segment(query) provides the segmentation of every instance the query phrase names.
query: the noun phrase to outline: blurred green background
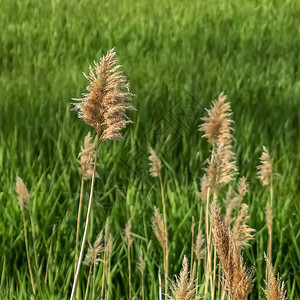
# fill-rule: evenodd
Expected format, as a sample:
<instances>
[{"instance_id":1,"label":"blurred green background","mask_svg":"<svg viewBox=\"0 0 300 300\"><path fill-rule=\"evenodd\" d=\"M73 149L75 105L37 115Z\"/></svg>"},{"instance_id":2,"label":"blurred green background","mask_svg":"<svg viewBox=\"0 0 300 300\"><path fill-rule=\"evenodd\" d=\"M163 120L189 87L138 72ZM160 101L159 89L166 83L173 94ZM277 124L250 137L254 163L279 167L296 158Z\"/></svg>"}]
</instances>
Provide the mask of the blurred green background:
<instances>
[{"instance_id":1,"label":"blurred green background","mask_svg":"<svg viewBox=\"0 0 300 300\"><path fill-rule=\"evenodd\" d=\"M53 259L47 284L42 284L36 299L68 299L72 283L77 211L80 187L77 158L84 137L90 129L71 110L71 98L79 98L88 83L81 72L88 72L88 66L115 46L119 61L135 95L133 102L138 111L129 114L135 123L126 128L122 142L103 142L99 154L98 178L96 185L91 224L88 238L93 242L108 216L114 240L111 285L111 299L126 299L128 284L126 246L121 241L127 219L132 218L134 242L132 251L134 299L140 299L140 277L135 263L142 249L146 262L146 275L145 282L147 299L157 299L157 272L162 263L162 252L150 226L154 205L161 207L159 184L148 172L148 159L149 145L155 149L163 164L163 180L166 198L170 243L170 275L178 273L183 255L190 257L192 215L198 222L199 200L194 196L211 150L197 129L206 110L221 91L225 91L232 104L236 155L241 176L246 176L251 187L245 201L249 206L250 226L256 229L255 238L244 252L245 262L255 268L254 287L251 299L257 299L263 295L265 272L264 252L267 248L267 232L265 214L268 191L255 176L263 144L267 147L274 160L274 171L279 174L274 181L273 265L286 283L289 299L300 299L300 171L300 77L299 73L300 55L300 2L295 0L229 1L145 1L112 1L81 0L74 1L0 0L0 269L0 299L28 299L32 292L27 265L21 214L14 189L17 175L22 178L30 191L39 253L40 271L44 275L53 224L57 226L53 241ZM80 278L80 293L85 285L89 267L83 266ZM101 265L97 277L97 283L101 280ZM86 202L88 195L88 182L85 191Z\"/></svg>"}]
</instances>

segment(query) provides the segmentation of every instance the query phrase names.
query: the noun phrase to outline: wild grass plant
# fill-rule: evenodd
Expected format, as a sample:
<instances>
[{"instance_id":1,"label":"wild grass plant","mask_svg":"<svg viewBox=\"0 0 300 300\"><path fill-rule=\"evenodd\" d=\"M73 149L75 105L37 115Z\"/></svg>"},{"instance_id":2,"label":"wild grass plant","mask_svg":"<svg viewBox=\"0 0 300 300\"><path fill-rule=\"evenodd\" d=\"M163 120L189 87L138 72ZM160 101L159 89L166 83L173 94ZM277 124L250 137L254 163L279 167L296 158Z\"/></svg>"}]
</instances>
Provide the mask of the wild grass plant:
<instances>
[{"instance_id":1,"label":"wild grass plant","mask_svg":"<svg viewBox=\"0 0 300 300\"><path fill-rule=\"evenodd\" d=\"M99 177L95 181L95 191L86 240L94 241L109 216L110 231L114 239L111 250L100 255L105 262L99 264L95 277L95 294L101 296L102 286L106 298L121 299L128 295L127 247L122 241L122 233L128 218L132 220L134 242L131 249L132 274L132 298L141 298L141 279L139 269L133 267L142 250L145 263L144 290L146 299L158 299L158 269L164 277L162 249L150 227L154 204L163 213L159 183L148 174L148 149L151 144L162 162L162 180L166 202L169 248L169 277L178 272L185 254L191 263L192 242L198 233L199 222L205 238L205 203L194 194L203 175L211 149L195 130L200 123L199 118L206 115L202 108L209 106L208 101L223 89L229 94L232 106L234 134L233 149L240 174L232 181L231 193L225 186L218 192L218 202L226 219L228 201L233 207L228 221L232 232L239 212L246 214L245 205L237 206L238 179L245 176L250 185L243 201L248 207L248 226L257 230L242 251L245 265L254 267L253 289L248 299L264 298L266 262L263 257L268 248L268 230L266 218L266 206L271 193L256 180L255 170L264 143L270 152L274 172L281 174L273 179L274 200L272 210L272 263L286 283L285 288L290 299L299 298L299 217L299 202L297 181L299 166L298 146L299 124L298 101L299 97L297 64L298 56L297 2L248 2L243 5L234 0L221 5L192 2L190 7L178 2L171 6L167 3L117 3L113 0L108 7L94 1L71 3L53 1L46 4L37 2L4 1L1 5L1 64L0 83L1 97L0 110L1 142L0 161L1 177L0 209L3 213L0 222L0 299L27 299L33 294L24 242L22 215L18 208L13 188L16 176L22 177L30 189L30 198L34 227L40 279L47 275L46 283L37 284L34 249L29 210L25 210L27 235L32 271L37 293L33 298L50 299L69 299L74 276L77 221L81 178L76 161L81 144L89 129L84 124L80 125L67 103L72 95L78 95L84 88L81 73L92 59L96 59L114 44L136 96L134 102L139 111L129 115L135 122L124 133L123 142L101 143L98 153L97 170ZM81 243L87 207L89 178L84 185L79 238ZM82 266L79 273L78 296L83 300L90 267ZM220 284L219 278L226 279L217 255L215 279L215 298L226 284ZM204 268L206 264L204 256L200 260L198 276L198 294L203 295L205 287ZM193 240L190 230L193 216L196 224ZM82 15L91 16L81 23ZM92 297L92 279L88 297ZM166 289L162 280L162 295ZM53 224L56 229L52 236Z\"/></svg>"}]
</instances>

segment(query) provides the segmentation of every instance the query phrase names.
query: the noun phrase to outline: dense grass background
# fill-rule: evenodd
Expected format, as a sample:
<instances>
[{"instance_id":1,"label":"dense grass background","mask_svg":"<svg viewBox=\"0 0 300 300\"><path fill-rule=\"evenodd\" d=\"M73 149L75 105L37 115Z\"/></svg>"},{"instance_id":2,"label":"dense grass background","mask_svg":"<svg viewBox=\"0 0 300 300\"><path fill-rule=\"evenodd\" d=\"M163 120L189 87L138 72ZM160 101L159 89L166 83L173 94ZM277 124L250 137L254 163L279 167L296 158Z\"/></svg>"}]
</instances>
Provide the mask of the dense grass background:
<instances>
[{"instance_id":1,"label":"dense grass background","mask_svg":"<svg viewBox=\"0 0 300 300\"><path fill-rule=\"evenodd\" d=\"M85 135L90 129L70 111L70 97L80 97L87 83L81 73L89 71L87 66L115 45L119 60L136 96L133 101L138 110L130 115L135 123L127 128L121 142L106 142L101 145L98 172L101 178L97 181L89 238L93 240L104 225L106 218L110 216L110 227L115 239L112 276L112 299L125 299L128 292L127 259L122 237L126 221L131 217L135 239L131 256L136 260L141 249L146 259L146 293L150 299L157 299L157 271L162 262L162 252L151 229L153 205L161 206L158 182L148 175L148 151L151 144L163 161L163 175L170 235L170 274L178 273L183 254L190 256L192 215L197 219L199 202L194 193L209 155L209 147L197 129L205 108L223 89L232 103L236 142L235 147L240 174L246 176L250 184L250 191L245 201L250 207L250 225L257 230L256 238L245 251L246 263L255 267L254 289L251 300L262 296L265 265L262 254L267 248L267 231L265 223L265 208L268 192L256 178L256 168L263 144L267 146L274 160L274 170L279 174L274 183L273 263L287 285L289 299L300 299L300 184L300 138L300 77L299 73L300 55L300 1L239 1L235 0L221 1L115 1L80 0L76 1L0 0L0 235L0 299L29 299L31 289L25 251L21 216L14 191L16 176L21 176L31 192L41 271L44 272L53 224L57 225L53 248L53 262L49 276L49 284L41 287L37 299L68 299L72 283L77 210L80 182L76 159ZM133 268L134 299L140 299L140 277L137 269ZM80 281L81 289L85 286L88 268L83 266Z\"/></svg>"}]
</instances>

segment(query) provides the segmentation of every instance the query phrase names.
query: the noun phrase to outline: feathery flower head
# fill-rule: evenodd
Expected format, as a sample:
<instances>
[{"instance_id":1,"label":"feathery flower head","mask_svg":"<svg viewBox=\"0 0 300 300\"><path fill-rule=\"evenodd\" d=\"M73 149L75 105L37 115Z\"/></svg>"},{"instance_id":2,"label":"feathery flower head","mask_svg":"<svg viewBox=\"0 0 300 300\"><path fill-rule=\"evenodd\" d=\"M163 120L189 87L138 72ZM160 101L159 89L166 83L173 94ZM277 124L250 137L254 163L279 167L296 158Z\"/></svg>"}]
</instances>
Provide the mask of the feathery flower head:
<instances>
[{"instance_id":1,"label":"feathery flower head","mask_svg":"<svg viewBox=\"0 0 300 300\"><path fill-rule=\"evenodd\" d=\"M144 261L142 252L141 252L139 257L138 264L138 266L137 264L139 270L142 275L144 274L145 267L145 263Z\"/></svg>"},{"instance_id":2,"label":"feathery flower head","mask_svg":"<svg viewBox=\"0 0 300 300\"><path fill-rule=\"evenodd\" d=\"M89 241L89 246L85 259L84 264L89 265L94 264L92 265L96 265L100 262L99 261L103 262L103 260L102 260L98 257L100 253L104 251L104 248L102 243L103 237L103 233L101 230L101 232L96 240L92 246Z\"/></svg>"},{"instance_id":3,"label":"feathery flower head","mask_svg":"<svg viewBox=\"0 0 300 300\"><path fill-rule=\"evenodd\" d=\"M30 208L30 196L26 187L24 183L21 178L17 176L16 183L16 191L18 195L18 204L20 208L20 209L22 212L24 208Z\"/></svg>"},{"instance_id":4,"label":"feathery flower head","mask_svg":"<svg viewBox=\"0 0 300 300\"><path fill-rule=\"evenodd\" d=\"M236 246L238 250L239 250L245 246L248 246L248 241L252 239L253 239L253 233L256 231L247 225L248 219L249 221L248 210L248 205L246 204L242 204L242 206L233 227L233 235L232 235Z\"/></svg>"},{"instance_id":5,"label":"feathery flower head","mask_svg":"<svg viewBox=\"0 0 300 300\"><path fill-rule=\"evenodd\" d=\"M165 231L164 221L163 220L162 215L161 215L156 207L154 207L154 215L152 218L152 228L160 244L163 249L165 248L165 243L167 238L167 234Z\"/></svg>"},{"instance_id":6,"label":"feathery flower head","mask_svg":"<svg viewBox=\"0 0 300 300\"><path fill-rule=\"evenodd\" d=\"M213 230L213 241L224 271L228 291L229 299L247 300L248 295L252 290L253 285L252 284L253 271L247 269L243 262L243 258L241 254L238 250L235 242L229 229L225 223L224 219L220 212L220 209L216 201L213 201L211 205L211 222Z\"/></svg>"},{"instance_id":7,"label":"feathery flower head","mask_svg":"<svg viewBox=\"0 0 300 300\"><path fill-rule=\"evenodd\" d=\"M185 255L182 262L182 269L179 276L175 276L175 282L172 282L171 289L172 295L169 299L176 300L195 300L196 298L196 288L194 284L194 279L192 275L190 279L188 268L188 261Z\"/></svg>"},{"instance_id":8,"label":"feathery flower head","mask_svg":"<svg viewBox=\"0 0 300 300\"><path fill-rule=\"evenodd\" d=\"M202 137L207 137L210 144L214 145L222 143L228 143L228 141L232 140L231 130L232 130L231 124L234 121L230 119L232 114L230 104L229 102L225 102L226 98L226 94L225 96L223 91L219 96L218 100L214 100L212 105L210 109L205 111L208 113L208 117L200 118L205 122L199 126L199 131L203 131L204 133Z\"/></svg>"},{"instance_id":9,"label":"feathery flower head","mask_svg":"<svg viewBox=\"0 0 300 300\"><path fill-rule=\"evenodd\" d=\"M125 230L125 236L124 238L125 242L129 248L131 247L133 240L131 237L131 220L129 219L126 225Z\"/></svg>"},{"instance_id":10,"label":"feathery flower head","mask_svg":"<svg viewBox=\"0 0 300 300\"><path fill-rule=\"evenodd\" d=\"M93 170L95 157L95 147L93 143L91 141L91 134L92 133L88 132L84 139L84 144L85 145L81 146L81 151L78 156L79 158L78 162L80 166L79 171L82 175L83 179L86 180L91 178L93 174ZM100 177L99 176L96 171L96 177Z\"/></svg>"},{"instance_id":11,"label":"feathery flower head","mask_svg":"<svg viewBox=\"0 0 300 300\"><path fill-rule=\"evenodd\" d=\"M125 76L123 76L120 70L121 65L117 65L116 53L113 48L107 52L107 54L100 59L100 63L94 62L94 68L90 65L89 74L84 76L91 82L87 88L88 93L83 94L83 99L72 99L79 102L73 103L75 111L77 110L79 118L83 119L85 123L94 128L102 140L118 140L122 138L121 130L126 127L127 123L132 123L125 114L126 110L134 110L134 107L126 101L130 100L133 95L129 91L129 85Z\"/></svg>"},{"instance_id":12,"label":"feathery flower head","mask_svg":"<svg viewBox=\"0 0 300 300\"><path fill-rule=\"evenodd\" d=\"M263 185L269 185L271 182L273 177L272 166L272 160L266 147L264 145L262 154L260 158L261 165L257 166L258 171L257 173L257 177L261 180Z\"/></svg>"},{"instance_id":13,"label":"feathery flower head","mask_svg":"<svg viewBox=\"0 0 300 300\"><path fill-rule=\"evenodd\" d=\"M161 162L159 158L157 156L155 151L150 147L150 155L149 157L150 163L149 162L150 167L150 175L153 177L158 177L160 176L161 166Z\"/></svg>"},{"instance_id":14,"label":"feathery flower head","mask_svg":"<svg viewBox=\"0 0 300 300\"><path fill-rule=\"evenodd\" d=\"M197 191L196 193L197 197L198 197L203 201L201 202L206 203L207 199L207 190L209 186L209 182L207 174L204 174L201 180L200 187L200 191Z\"/></svg>"},{"instance_id":15,"label":"feathery flower head","mask_svg":"<svg viewBox=\"0 0 300 300\"><path fill-rule=\"evenodd\" d=\"M194 246L194 251L197 258L198 262L204 257L206 250L204 246L205 240L203 233L200 231L197 235L196 240L196 244Z\"/></svg>"},{"instance_id":16,"label":"feathery flower head","mask_svg":"<svg viewBox=\"0 0 300 300\"><path fill-rule=\"evenodd\" d=\"M234 176L237 172L237 168L235 164L235 156L231 149L233 147L229 144L220 143L214 150L213 158L210 162L208 167L206 169L208 176L209 184L212 189L217 191L223 186L230 182Z\"/></svg>"}]
</instances>

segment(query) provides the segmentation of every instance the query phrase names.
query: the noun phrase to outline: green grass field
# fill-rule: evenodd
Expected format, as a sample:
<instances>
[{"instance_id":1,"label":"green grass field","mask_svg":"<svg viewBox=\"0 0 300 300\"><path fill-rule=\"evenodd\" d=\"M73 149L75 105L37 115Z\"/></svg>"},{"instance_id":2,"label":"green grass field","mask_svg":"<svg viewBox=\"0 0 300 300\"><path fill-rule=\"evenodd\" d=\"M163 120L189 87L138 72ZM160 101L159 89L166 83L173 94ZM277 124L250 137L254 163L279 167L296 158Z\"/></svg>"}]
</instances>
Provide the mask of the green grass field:
<instances>
[{"instance_id":1,"label":"green grass field","mask_svg":"<svg viewBox=\"0 0 300 300\"><path fill-rule=\"evenodd\" d=\"M300 22L300 2L291 0L237 1L156 1L115 1L80 0L76 1L0 0L0 283L0 299L28 299L32 293L27 264L21 213L17 204L15 189L16 175L23 179L31 194L41 274L45 275L45 268L53 225L58 226L53 241L53 257L48 284L41 284L36 299L68 299L72 287L76 225L80 185L77 158L84 137L90 129L71 110L71 97L79 98L88 84L81 72L88 72L88 66L115 45L119 61L135 95L133 102L138 111L129 114L135 123L126 128L122 142L104 142L100 148L97 170L100 176L96 183L92 215L88 237L92 242L104 225L106 218L110 217L110 229L114 237L111 282L111 299L127 299L128 289L127 256L122 237L127 219L132 218L133 233L132 266L133 299L140 299L140 276L135 263L142 249L146 264L145 283L147 299L158 299L158 267L162 265L162 251L151 228L151 218L154 204L161 209L159 184L149 173L148 157L150 145L155 149L163 164L163 181L166 199L170 248L170 277L179 272L183 255L190 257L192 216L198 221L199 201L195 195L210 148L197 129L211 102L224 90L232 104L236 155L240 173L249 180L250 191L245 200L249 206L250 226L256 229L255 238L244 252L246 264L255 268L253 300L263 296L265 265L263 253L267 251L267 232L265 213L268 191L255 176L263 144L269 149L274 161L274 171L279 174L274 181L273 265L286 284L289 299L300 299L300 120ZM83 265L80 276L80 289L83 294L89 267ZM89 187L86 183L84 211L86 210ZM101 281L101 266L96 280Z\"/></svg>"}]
</instances>

